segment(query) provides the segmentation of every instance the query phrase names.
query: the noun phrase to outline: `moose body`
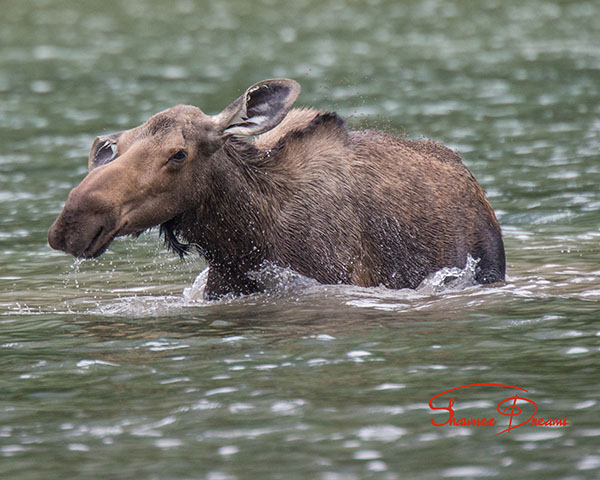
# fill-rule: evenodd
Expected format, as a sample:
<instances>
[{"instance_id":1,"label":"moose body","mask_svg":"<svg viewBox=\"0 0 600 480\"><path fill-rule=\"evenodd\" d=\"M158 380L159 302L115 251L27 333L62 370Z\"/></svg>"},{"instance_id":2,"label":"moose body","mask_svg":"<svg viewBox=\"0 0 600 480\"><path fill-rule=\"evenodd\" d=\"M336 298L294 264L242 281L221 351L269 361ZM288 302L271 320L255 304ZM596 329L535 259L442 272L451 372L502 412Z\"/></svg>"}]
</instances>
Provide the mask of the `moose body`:
<instances>
[{"instance_id":1,"label":"moose body","mask_svg":"<svg viewBox=\"0 0 600 480\"><path fill-rule=\"evenodd\" d=\"M257 276L251 274L267 262L288 268L322 283L397 288L415 288L429 275L444 267L464 267L469 255L478 260L476 278L479 283L492 283L504 280L505 259L500 227L483 191L456 153L434 141L409 141L376 130L351 131L337 114L310 109L290 109L301 89L297 83L285 78L258 82L217 116L208 116L196 107L180 105L157 114L138 128L98 138L90 151L88 176L70 194L63 211L49 231L50 246L84 258L100 256L116 236L139 233L158 224L169 246L182 256L193 245L205 257L210 267L205 293L208 298L257 292L263 288Z\"/></svg>"}]
</instances>

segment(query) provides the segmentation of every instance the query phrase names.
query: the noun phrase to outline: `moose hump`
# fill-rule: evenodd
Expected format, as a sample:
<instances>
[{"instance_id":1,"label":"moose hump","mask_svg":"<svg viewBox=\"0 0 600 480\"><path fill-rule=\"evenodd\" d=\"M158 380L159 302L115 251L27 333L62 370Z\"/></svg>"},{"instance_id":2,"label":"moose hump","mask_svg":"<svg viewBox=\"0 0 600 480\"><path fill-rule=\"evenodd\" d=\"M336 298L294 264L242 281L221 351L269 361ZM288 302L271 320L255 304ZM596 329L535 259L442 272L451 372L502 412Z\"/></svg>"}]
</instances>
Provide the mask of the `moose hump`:
<instances>
[{"instance_id":1,"label":"moose hump","mask_svg":"<svg viewBox=\"0 0 600 480\"><path fill-rule=\"evenodd\" d=\"M130 130L100 137L94 142L89 157L89 174L69 195L63 211L51 227L48 238L51 246L81 258L99 257L117 236L140 233L159 224L168 245L182 256L193 246L206 258L210 268L205 293L208 298L257 292L264 288L252 273L266 262L288 268L320 282L415 289L425 277L444 267L464 267L469 255L478 260L476 278L480 284L504 281L505 257L500 227L484 192L456 153L434 141L409 141L377 130L350 130L337 114L313 109L291 109L301 90L298 83L289 79L270 79L254 84L219 114L211 116L194 106L180 105L154 115L145 123Z\"/></svg>"}]
</instances>

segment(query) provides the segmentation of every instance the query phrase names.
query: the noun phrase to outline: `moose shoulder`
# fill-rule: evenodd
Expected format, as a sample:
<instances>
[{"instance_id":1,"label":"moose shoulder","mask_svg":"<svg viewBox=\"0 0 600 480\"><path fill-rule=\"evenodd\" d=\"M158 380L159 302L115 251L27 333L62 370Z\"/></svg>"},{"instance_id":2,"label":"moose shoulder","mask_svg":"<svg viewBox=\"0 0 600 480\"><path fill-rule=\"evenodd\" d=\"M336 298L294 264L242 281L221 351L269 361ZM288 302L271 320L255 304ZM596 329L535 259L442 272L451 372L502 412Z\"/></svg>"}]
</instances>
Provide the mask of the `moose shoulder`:
<instances>
[{"instance_id":1,"label":"moose shoulder","mask_svg":"<svg viewBox=\"0 0 600 480\"><path fill-rule=\"evenodd\" d=\"M416 288L425 277L444 267L465 267L468 255L478 260L476 280L482 284L503 281L505 274L505 256L499 225L484 192L456 153L433 141L409 141L378 131L351 131L337 114L310 109L291 109L301 89L293 79L275 79L256 83L218 115L210 116L193 106L180 105L157 114L137 128L98 138L90 151L88 176L69 195L65 207L49 231L49 245L84 259L101 255L117 235L138 234L158 224L169 245L182 256L193 244L210 265L206 294L211 299L227 294L247 294L262 289L255 275L247 275L266 262L289 268L323 283L338 283L395 288Z\"/></svg>"}]
</instances>

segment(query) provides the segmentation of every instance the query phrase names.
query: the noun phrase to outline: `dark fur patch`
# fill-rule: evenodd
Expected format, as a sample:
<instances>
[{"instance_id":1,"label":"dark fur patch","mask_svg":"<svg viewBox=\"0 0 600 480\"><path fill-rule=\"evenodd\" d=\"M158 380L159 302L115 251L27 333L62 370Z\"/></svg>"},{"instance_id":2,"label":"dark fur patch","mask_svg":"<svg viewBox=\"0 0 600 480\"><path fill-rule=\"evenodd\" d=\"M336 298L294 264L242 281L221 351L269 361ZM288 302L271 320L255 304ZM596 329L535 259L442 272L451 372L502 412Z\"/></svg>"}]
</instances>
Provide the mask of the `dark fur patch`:
<instances>
[{"instance_id":1,"label":"dark fur patch","mask_svg":"<svg viewBox=\"0 0 600 480\"><path fill-rule=\"evenodd\" d=\"M295 130L291 131L280 140L275 148L281 148L286 142L295 140L309 136L317 130L324 127L330 131L334 130L345 135L347 135L346 123L344 119L339 116L334 112L325 112L316 115L310 123L306 127L301 130Z\"/></svg>"},{"instance_id":2,"label":"dark fur patch","mask_svg":"<svg viewBox=\"0 0 600 480\"><path fill-rule=\"evenodd\" d=\"M285 134L269 152L270 159L267 163L275 161L277 163L279 157L287 146L297 142L305 142L310 141L311 136L321 130L329 133L333 132L337 133L339 138L343 139L345 144L348 135L348 131L346 127L346 123L344 119L340 117L334 112L324 112L317 115L312 119L308 125L301 129L292 130ZM263 160L267 160L265 157Z\"/></svg>"},{"instance_id":3,"label":"dark fur patch","mask_svg":"<svg viewBox=\"0 0 600 480\"><path fill-rule=\"evenodd\" d=\"M310 123L305 131L309 131L321 125L325 124L329 126L334 126L338 128L346 128L346 121L335 112L325 112L316 116Z\"/></svg>"}]
</instances>

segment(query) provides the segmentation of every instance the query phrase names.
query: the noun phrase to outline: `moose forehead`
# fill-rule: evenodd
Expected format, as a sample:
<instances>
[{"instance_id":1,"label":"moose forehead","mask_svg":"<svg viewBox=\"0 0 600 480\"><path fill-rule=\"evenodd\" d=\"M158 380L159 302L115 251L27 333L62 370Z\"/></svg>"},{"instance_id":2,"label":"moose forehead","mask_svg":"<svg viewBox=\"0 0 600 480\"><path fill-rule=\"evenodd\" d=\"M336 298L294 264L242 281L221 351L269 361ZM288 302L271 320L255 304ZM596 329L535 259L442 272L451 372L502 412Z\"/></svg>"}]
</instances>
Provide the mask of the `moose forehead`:
<instances>
[{"instance_id":1,"label":"moose forehead","mask_svg":"<svg viewBox=\"0 0 600 480\"><path fill-rule=\"evenodd\" d=\"M210 122L208 118L199 108L188 105L179 105L156 114L149 119L146 123L133 130L138 130L137 134L143 136L153 136L169 134L175 130L183 133L183 134L195 132L203 126L209 126Z\"/></svg>"}]
</instances>

